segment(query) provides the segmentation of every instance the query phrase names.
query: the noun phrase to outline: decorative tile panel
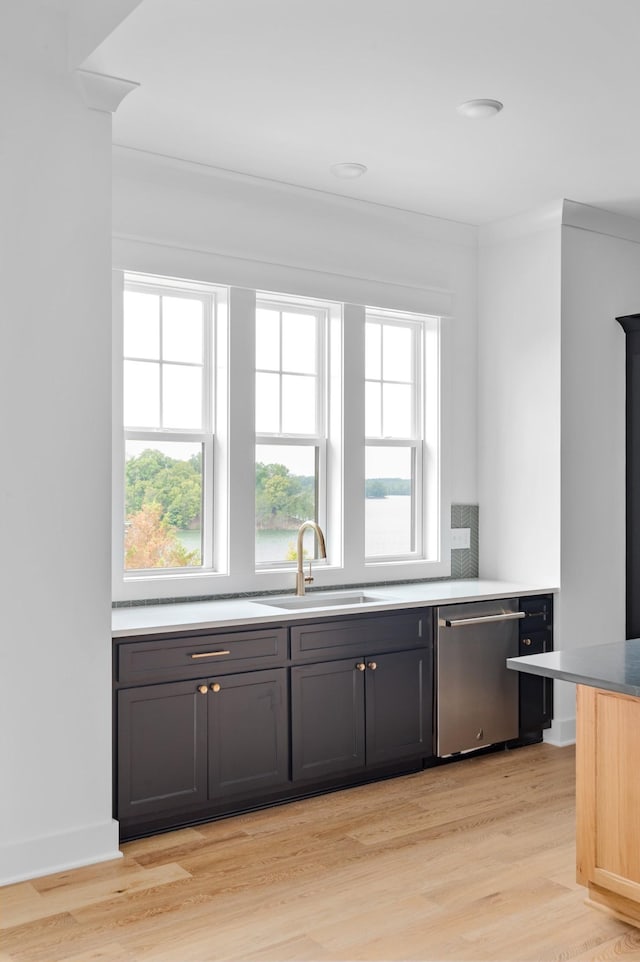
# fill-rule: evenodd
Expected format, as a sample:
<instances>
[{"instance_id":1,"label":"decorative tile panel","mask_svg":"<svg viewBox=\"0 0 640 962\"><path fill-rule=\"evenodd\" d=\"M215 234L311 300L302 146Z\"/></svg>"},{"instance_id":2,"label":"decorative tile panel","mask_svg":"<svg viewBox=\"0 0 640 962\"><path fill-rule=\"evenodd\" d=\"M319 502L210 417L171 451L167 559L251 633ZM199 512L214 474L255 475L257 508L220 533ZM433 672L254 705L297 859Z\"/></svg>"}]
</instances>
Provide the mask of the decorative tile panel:
<instances>
[{"instance_id":1,"label":"decorative tile panel","mask_svg":"<svg viewBox=\"0 0 640 962\"><path fill-rule=\"evenodd\" d=\"M451 578L458 579L477 578L479 567L479 506L474 504L451 504L451 528L470 528L470 547L463 549L451 549Z\"/></svg>"}]
</instances>

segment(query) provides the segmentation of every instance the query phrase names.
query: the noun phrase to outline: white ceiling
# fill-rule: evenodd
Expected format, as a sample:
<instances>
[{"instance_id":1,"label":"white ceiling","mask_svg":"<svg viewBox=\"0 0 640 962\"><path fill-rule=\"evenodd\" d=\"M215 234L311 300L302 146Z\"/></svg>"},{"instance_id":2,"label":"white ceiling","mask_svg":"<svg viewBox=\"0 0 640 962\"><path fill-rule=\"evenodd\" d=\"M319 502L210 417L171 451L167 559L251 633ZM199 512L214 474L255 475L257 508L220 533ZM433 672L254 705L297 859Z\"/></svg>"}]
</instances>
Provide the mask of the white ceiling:
<instances>
[{"instance_id":1,"label":"white ceiling","mask_svg":"<svg viewBox=\"0 0 640 962\"><path fill-rule=\"evenodd\" d=\"M144 0L95 53L86 66L142 83L125 99L114 118L114 143L302 186L475 224L515 214L564 198L640 217L640 148L638 46L640 39L640 0ZM505 110L489 121L469 121L456 114L458 103L477 97L502 100ZM369 172L357 181L338 181L328 172L331 164L346 161L364 162Z\"/></svg>"}]
</instances>

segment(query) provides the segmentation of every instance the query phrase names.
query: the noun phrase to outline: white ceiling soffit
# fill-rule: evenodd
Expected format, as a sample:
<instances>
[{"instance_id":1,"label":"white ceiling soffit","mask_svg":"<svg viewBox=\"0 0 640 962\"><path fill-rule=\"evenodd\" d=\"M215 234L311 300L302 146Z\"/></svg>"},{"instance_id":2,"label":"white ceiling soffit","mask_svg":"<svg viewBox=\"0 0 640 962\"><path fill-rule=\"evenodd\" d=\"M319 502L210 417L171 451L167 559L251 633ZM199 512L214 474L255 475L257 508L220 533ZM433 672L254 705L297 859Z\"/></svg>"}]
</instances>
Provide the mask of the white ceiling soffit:
<instances>
[{"instance_id":1,"label":"white ceiling soffit","mask_svg":"<svg viewBox=\"0 0 640 962\"><path fill-rule=\"evenodd\" d=\"M140 6L143 0L111 0L107 3L103 0L65 0L69 18L68 35L68 66L71 71L82 64L113 31L120 24L127 18L136 7Z\"/></svg>"},{"instance_id":2,"label":"white ceiling soffit","mask_svg":"<svg viewBox=\"0 0 640 962\"><path fill-rule=\"evenodd\" d=\"M566 198L640 218L640 126L637 122L637 42L640 35L640 2L633 0L327 0L143 0L84 65L89 69L141 82L140 90L124 101L114 118L114 143L234 171L473 224L512 216ZM483 121L460 116L457 105L475 98L493 98L505 104L501 113ZM367 174L354 180L336 180L329 167L343 162L366 164Z\"/></svg>"}]
</instances>

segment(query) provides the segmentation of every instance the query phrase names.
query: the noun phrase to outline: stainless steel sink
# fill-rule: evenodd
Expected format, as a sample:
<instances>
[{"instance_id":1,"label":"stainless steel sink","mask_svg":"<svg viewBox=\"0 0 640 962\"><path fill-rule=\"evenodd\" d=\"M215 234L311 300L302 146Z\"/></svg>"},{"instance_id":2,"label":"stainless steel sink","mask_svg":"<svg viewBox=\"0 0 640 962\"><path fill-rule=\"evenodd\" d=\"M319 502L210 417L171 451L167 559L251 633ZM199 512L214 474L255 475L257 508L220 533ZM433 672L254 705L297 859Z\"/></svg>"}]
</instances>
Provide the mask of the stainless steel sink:
<instances>
[{"instance_id":1,"label":"stainless steel sink","mask_svg":"<svg viewBox=\"0 0 640 962\"><path fill-rule=\"evenodd\" d=\"M285 596L281 598L272 598L268 600L260 600L260 604L275 608L292 610L331 607L339 607L364 604L389 600L378 596L361 593L317 593L313 592L303 596Z\"/></svg>"}]
</instances>

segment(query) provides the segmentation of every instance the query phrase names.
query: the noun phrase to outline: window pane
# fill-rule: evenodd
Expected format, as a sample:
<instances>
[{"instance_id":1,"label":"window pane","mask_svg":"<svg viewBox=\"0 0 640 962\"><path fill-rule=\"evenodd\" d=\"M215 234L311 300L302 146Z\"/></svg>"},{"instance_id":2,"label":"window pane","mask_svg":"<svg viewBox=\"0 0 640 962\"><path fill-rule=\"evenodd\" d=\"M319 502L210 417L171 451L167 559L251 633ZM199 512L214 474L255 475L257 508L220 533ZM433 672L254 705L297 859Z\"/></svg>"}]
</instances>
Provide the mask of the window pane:
<instances>
[{"instance_id":1,"label":"window pane","mask_svg":"<svg viewBox=\"0 0 640 962\"><path fill-rule=\"evenodd\" d=\"M411 328L392 325L384 325L383 342L383 379L388 380L393 380L409 382L413 380L413 355L412 332Z\"/></svg>"},{"instance_id":2,"label":"window pane","mask_svg":"<svg viewBox=\"0 0 640 962\"><path fill-rule=\"evenodd\" d=\"M316 403L316 378L307 376L282 375L282 432L298 434L315 434L317 430Z\"/></svg>"},{"instance_id":3,"label":"window pane","mask_svg":"<svg viewBox=\"0 0 640 962\"><path fill-rule=\"evenodd\" d=\"M365 480L365 553L367 557L406 555L413 550L412 496L413 486L413 460L411 448L385 447L368 446L366 450Z\"/></svg>"},{"instance_id":4,"label":"window pane","mask_svg":"<svg viewBox=\"0 0 640 962\"><path fill-rule=\"evenodd\" d=\"M200 364L203 359L203 305L200 300L165 296L163 300L163 337L162 352L164 360L188 362Z\"/></svg>"},{"instance_id":5,"label":"window pane","mask_svg":"<svg viewBox=\"0 0 640 962\"><path fill-rule=\"evenodd\" d=\"M178 428L198 430L202 429L202 371L201 367L164 364L163 369L163 428Z\"/></svg>"},{"instance_id":6,"label":"window pane","mask_svg":"<svg viewBox=\"0 0 640 962\"><path fill-rule=\"evenodd\" d=\"M365 435L368 437L381 437L381 386L379 382L365 382Z\"/></svg>"},{"instance_id":7,"label":"window pane","mask_svg":"<svg viewBox=\"0 0 640 962\"><path fill-rule=\"evenodd\" d=\"M279 311L259 308L256 311L256 369L276 371L280 369L280 340Z\"/></svg>"},{"instance_id":8,"label":"window pane","mask_svg":"<svg viewBox=\"0 0 640 962\"><path fill-rule=\"evenodd\" d=\"M316 520L317 456L317 447L312 445L256 445L256 564L292 561L296 561L296 540L298 527L306 519ZM314 557L313 541L311 535L305 541L305 556Z\"/></svg>"},{"instance_id":9,"label":"window pane","mask_svg":"<svg viewBox=\"0 0 640 962\"><path fill-rule=\"evenodd\" d=\"M200 566L202 562L202 524L203 458L202 445L198 443L133 441L126 442L125 455L125 569L130 571L160 568L176 568Z\"/></svg>"},{"instance_id":10,"label":"window pane","mask_svg":"<svg viewBox=\"0 0 640 962\"><path fill-rule=\"evenodd\" d=\"M411 385L388 384L383 383L383 437L412 437L413 431L412 403L413 397L413 389Z\"/></svg>"},{"instance_id":11,"label":"window pane","mask_svg":"<svg viewBox=\"0 0 640 962\"><path fill-rule=\"evenodd\" d=\"M280 425L279 375L258 373L256 377L256 432L261 433L279 433Z\"/></svg>"},{"instance_id":12,"label":"window pane","mask_svg":"<svg viewBox=\"0 0 640 962\"><path fill-rule=\"evenodd\" d=\"M124 426L156 428L160 426L160 417L159 364L154 362L124 361L124 388L123 392L124 412Z\"/></svg>"},{"instance_id":13,"label":"window pane","mask_svg":"<svg viewBox=\"0 0 640 962\"><path fill-rule=\"evenodd\" d=\"M368 322L365 326L365 377L372 379L380 379L381 375L381 325Z\"/></svg>"},{"instance_id":14,"label":"window pane","mask_svg":"<svg viewBox=\"0 0 640 962\"><path fill-rule=\"evenodd\" d=\"M282 316L282 369L291 372L315 374L317 370L316 320L314 316L306 314L297 314L284 312Z\"/></svg>"},{"instance_id":15,"label":"window pane","mask_svg":"<svg viewBox=\"0 0 640 962\"><path fill-rule=\"evenodd\" d=\"M159 350L159 297L153 294L131 291L125 291L123 304L124 316L124 356L152 359L159 359L160 355Z\"/></svg>"}]
</instances>

